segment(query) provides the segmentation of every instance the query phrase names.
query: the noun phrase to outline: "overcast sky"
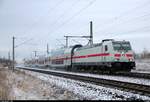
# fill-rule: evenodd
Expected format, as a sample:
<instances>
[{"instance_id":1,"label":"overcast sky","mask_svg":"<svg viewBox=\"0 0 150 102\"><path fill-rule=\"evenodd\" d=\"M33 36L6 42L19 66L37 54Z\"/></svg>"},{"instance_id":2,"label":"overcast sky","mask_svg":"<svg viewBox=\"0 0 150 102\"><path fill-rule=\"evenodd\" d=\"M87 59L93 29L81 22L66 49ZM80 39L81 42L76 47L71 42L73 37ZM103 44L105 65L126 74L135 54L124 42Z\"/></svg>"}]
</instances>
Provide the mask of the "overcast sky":
<instances>
[{"instance_id":1,"label":"overcast sky","mask_svg":"<svg viewBox=\"0 0 150 102\"><path fill-rule=\"evenodd\" d=\"M46 50L46 45L48 42L50 50L61 47L61 44L65 44L64 35L89 35L89 22L93 20L94 39L94 43L99 43L102 39L111 38L118 40L127 40L131 42L133 50L136 52L141 52L145 48L150 51L150 45L149 47L150 41L150 0L0 0L0 56L4 56L7 57L9 51L12 51L12 36L16 37L15 41L16 45L20 45L16 49L16 59L28 58L34 55L33 51L37 50L39 54L43 54ZM86 39L74 39L69 41L70 44L74 44L78 42L84 44L88 43ZM28 43L22 44L25 40Z\"/></svg>"}]
</instances>

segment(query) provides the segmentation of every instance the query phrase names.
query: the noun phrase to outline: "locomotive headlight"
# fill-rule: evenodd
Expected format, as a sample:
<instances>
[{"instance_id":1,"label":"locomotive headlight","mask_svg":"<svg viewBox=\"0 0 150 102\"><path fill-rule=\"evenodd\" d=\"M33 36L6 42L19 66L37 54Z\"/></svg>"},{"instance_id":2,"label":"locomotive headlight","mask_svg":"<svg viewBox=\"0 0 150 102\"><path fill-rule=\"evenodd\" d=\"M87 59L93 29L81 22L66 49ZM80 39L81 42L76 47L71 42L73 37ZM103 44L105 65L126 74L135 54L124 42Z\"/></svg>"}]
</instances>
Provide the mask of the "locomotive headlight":
<instances>
[{"instance_id":1,"label":"locomotive headlight","mask_svg":"<svg viewBox=\"0 0 150 102\"><path fill-rule=\"evenodd\" d=\"M119 61L119 58L115 58L115 61Z\"/></svg>"},{"instance_id":2,"label":"locomotive headlight","mask_svg":"<svg viewBox=\"0 0 150 102\"><path fill-rule=\"evenodd\" d=\"M129 61L133 61L133 59L128 59Z\"/></svg>"}]
</instances>

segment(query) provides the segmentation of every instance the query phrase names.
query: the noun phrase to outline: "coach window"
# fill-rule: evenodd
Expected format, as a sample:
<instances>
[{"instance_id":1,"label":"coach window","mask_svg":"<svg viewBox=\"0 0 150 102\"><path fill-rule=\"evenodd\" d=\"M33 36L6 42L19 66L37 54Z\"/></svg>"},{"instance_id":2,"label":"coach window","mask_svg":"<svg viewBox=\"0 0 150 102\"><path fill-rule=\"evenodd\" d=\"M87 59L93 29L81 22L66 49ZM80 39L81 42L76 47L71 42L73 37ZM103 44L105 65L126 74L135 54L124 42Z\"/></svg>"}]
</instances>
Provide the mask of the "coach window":
<instances>
[{"instance_id":1,"label":"coach window","mask_svg":"<svg viewBox=\"0 0 150 102\"><path fill-rule=\"evenodd\" d=\"M105 45L105 51L109 50L108 49L107 45Z\"/></svg>"}]
</instances>

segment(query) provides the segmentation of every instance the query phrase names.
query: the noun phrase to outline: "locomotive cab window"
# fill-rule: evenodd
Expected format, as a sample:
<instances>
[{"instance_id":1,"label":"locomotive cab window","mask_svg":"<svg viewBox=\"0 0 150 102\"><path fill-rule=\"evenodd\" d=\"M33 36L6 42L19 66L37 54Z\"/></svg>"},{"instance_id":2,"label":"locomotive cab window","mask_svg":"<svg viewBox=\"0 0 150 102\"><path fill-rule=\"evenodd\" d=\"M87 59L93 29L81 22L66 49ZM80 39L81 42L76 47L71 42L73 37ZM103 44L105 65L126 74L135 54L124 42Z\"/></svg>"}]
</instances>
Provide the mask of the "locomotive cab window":
<instances>
[{"instance_id":1,"label":"locomotive cab window","mask_svg":"<svg viewBox=\"0 0 150 102\"><path fill-rule=\"evenodd\" d=\"M115 50L119 51L120 50L124 50L128 51L131 50L131 47L129 42L113 42L114 51Z\"/></svg>"},{"instance_id":2,"label":"locomotive cab window","mask_svg":"<svg viewBox=\"0 0 150 102\"><path fill-rule=\"evenodd\" d=\"M105 51L108 51L108 47L109 46L105 45Z\"/></svg>"}]
</instances>

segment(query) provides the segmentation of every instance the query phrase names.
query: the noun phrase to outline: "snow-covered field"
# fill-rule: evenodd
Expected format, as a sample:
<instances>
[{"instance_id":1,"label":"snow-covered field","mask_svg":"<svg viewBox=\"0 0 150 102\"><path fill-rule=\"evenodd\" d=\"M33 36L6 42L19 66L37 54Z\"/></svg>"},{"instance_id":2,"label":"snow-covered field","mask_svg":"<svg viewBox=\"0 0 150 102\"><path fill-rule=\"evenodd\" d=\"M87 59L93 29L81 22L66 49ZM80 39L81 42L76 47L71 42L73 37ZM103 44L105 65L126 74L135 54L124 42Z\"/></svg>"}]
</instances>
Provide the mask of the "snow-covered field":
<instances>
[{"instance_id":1,"label":"snow-covered field","mask_svg":"<svg viewBox=\"0 0 150 102\"><path fill-rule=\"evenodd\" d=\"M44 81L35 77L25 73L26 72L16 71L12 72L12 71L5 68L4 70L4 68L0 70L0 75L3 74L5 74L5 79L7 79L5 85L8 88L2 90L8 91L4 93L9 93L6 98L9 100L75 100L84 99L81 97L79 97L73 93L67 90L61 88L49 83L49 82ZM2 83L0 81L0 88ZM1 77L0 79L2 79ZM4 78L3 79L4 81ZM4 87L4 84L3 85Z\"/></svg>"},{"instance_id":2,"label":"snow-covered field","mask_svg":"<svg viewBox=\"0 0 150 102\"><path fill-rule=\"evenodd\" d=\"M122 100L135 99L146 100L150 100L150 97L146 96L138 95L140 94L135 94L128 92L126 92L111 88L108 88L104 87L91 84L78 81L75 81L70 79L62 78L54 76L44 74L30 71L20 70L22 71L29 75L34 76L34 77L42 80L48 83L49 84L59 87L61 88L59 89L62 89L72 92L76 95L81 98L82 96L82 99L93 100Z\"/></svg>"},{"instance_id":3,"label":"snow-covered field","mask_svg":"<svg viewBox=\"0 0 150 102\"><path fill-rule=\"evenodd\" d=\"M97 78L107 79L119 81L127 82L141 84L145 85L149 85L150 87L150 80L149 79L145 79L130 77L124 76L120 76L106 75L91 74L89 73L78 73L72 72L60 71L56 70L58 71L54 70L47 69L43 69L31 68L33 69L40 70L44 70L54 72L64 73L68 74L72 74L76 75L85 76Z\"/></svg>"},{"instance_id":4,"label":"snow-covered field","mask_svg":"<svg viewBox=\"0 0 150 102\"><path fill-rule=\"evenodd\" d=\"M150 73L150 59L143 59L141 60L136 60L136 70L133 70L133 72L137 72L146 73Z\"/></svg>"},{"instance_id":5,"label":"snow-covered field","mask_svg":"<svg viewBox=\"0 0 150 102\"><path fill-rule=\"evenodd\" d=\"M9 79L10 79L12 85L12 89L10 93L13 97L14 95L13 99L23 99L44 100L130 100L134 99L145 100L150 100L150 97L123 91L117 89L100 86L73 80L54 76L25 70L21 69L18 69L18 71L14 73L9 73L8 78ZM141 84L150 85L150 80L125 77L109 76L105 75L101 75L85 74L87 75L89 76L103 78L110 79L119 80L137 83ZM136 70L133 70L133 72L149 72L150 74L150 60L137 60L136 63ZM86 75L84 74L82 73L79 74L83 75Z\"/></svg>"}]
</instances>

